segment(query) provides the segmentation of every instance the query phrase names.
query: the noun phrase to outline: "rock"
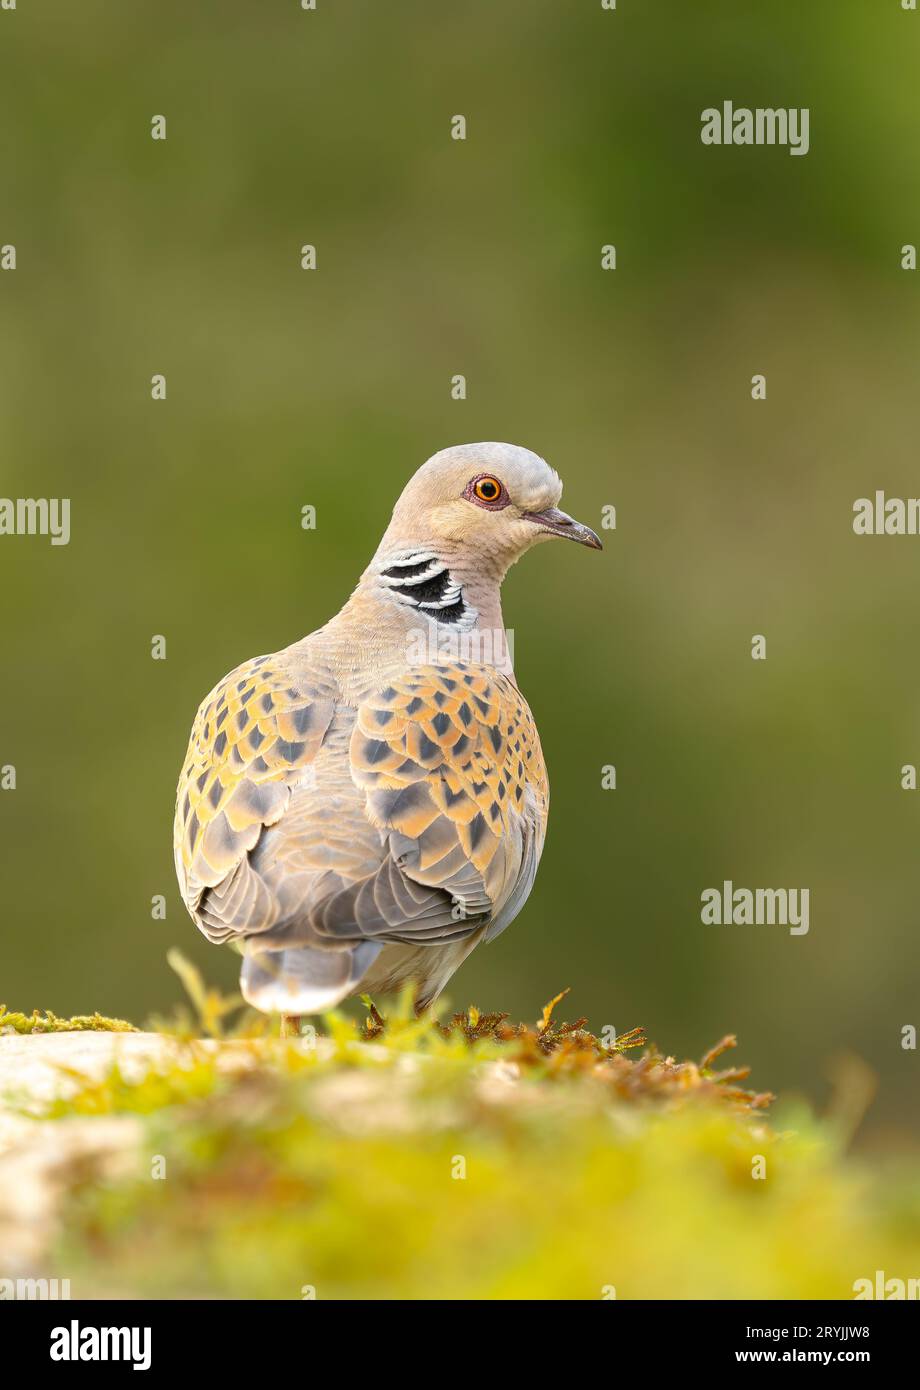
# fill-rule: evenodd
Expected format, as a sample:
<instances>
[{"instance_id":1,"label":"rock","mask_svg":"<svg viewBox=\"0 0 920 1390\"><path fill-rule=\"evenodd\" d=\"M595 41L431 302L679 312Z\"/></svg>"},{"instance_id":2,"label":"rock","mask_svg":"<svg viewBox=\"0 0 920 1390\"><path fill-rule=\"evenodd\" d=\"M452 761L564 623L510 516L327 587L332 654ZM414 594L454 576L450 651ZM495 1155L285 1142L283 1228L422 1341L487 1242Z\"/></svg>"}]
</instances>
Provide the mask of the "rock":
<instances>
[{"instance_id":1,"label":"rock","mask_svg":"<svg viewBox=\"0 0 920 1390\"><path fill-rule=\"evenodd\" d=\"M186 1043L154 1033L73 1032L10 1034L0 1035L0 1248L3 1252L3 1277L46 1273L41 1265L57 1232L56 1213L60 1196L77 1165L101 1181L127 1175L137 1167L143 1131L141 1121L135 1116L77 1116L54 1119L40 1118L53 1100L71 1095L88 1080L102 1081L116 1062L128 1080L142 1077L149 1069L180 1060ZM254 1053L250 1044L196 1040L194 1048L219 1053L220 1063L231 1068L253 1066Z\"/></svg>"}]
</instances>

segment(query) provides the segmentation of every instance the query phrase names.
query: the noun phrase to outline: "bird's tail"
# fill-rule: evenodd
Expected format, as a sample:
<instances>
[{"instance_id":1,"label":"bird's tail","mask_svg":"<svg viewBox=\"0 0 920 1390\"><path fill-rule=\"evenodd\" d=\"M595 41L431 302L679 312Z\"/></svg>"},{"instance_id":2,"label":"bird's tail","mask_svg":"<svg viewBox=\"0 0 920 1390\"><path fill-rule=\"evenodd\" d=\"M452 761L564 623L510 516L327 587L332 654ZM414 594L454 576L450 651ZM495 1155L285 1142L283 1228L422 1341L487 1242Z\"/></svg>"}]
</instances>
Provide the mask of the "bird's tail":
<instances>
[{"instance_id":1,"label":"bird's tail","mask_svg":"<svg viewBox=\"0 0 920 1390\"><path fill-rule=\"evenodd\" d=\"M297 947L275 950L260 949L254 939L247 941L241 975L241 992L248 1003L263 1012L296 1015L314 1014L335 1006L354 990L381 950L381 946L373 942L363 942L350 948L331 950Z\"/></svg>"}]
</instances>

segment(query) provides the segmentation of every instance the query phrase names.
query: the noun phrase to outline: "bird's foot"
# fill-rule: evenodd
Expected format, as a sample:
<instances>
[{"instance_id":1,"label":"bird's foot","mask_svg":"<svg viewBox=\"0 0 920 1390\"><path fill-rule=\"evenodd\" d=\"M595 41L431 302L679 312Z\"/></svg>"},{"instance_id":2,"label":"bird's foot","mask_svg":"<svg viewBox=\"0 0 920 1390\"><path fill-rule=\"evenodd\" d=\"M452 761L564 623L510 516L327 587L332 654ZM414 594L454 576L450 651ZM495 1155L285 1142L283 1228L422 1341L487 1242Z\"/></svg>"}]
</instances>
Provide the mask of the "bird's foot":
<instances>
[{"instance_id":1,"label":"bird's foot","mask_svg":"<svg viewBox=\"0 0 920 1390\"><path fill-rule=\"evenodd\" d=\"M301 1032L301 1026L302 1016L298 1015L290 1015L282 1014L280 1033L281 1037L299 1037Z\"/></svg>"}]
</instances>

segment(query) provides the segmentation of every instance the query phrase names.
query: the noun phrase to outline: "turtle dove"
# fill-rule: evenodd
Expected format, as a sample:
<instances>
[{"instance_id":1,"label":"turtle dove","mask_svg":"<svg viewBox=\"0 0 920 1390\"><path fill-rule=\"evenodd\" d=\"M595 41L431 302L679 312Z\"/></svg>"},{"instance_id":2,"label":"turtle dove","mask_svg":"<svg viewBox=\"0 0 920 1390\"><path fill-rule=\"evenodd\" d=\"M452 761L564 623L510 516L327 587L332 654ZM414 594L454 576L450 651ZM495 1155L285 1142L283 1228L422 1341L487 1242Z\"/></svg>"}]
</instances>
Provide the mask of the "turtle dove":
<instances>
[{"instance_id":1,"label":"turtle dove","mask_svg":"<svg viewBox=\"0 0 920 1390\"><path fill-rule=\"evenodd\" d=\"M177 791L174 849L181 894L196 925L214 943L239 942L242 952L241 993L257 1009L295 1017L324 1010L359 990L388 992L411 982L420 1009L429 1005L478 942L491 940L517 916L530 893L543 845L548 809L548 781L535 722L514 678L500 606L500 586L509 567L536 542L560 536L599 550L599 537L558 509L562 488L556 472L530 450L498 442L446 448L423 464L402 492L377 551L342 610L322 628L279 652L246 661L217 684L198 709Z\"/></svg>"}]
</instances>

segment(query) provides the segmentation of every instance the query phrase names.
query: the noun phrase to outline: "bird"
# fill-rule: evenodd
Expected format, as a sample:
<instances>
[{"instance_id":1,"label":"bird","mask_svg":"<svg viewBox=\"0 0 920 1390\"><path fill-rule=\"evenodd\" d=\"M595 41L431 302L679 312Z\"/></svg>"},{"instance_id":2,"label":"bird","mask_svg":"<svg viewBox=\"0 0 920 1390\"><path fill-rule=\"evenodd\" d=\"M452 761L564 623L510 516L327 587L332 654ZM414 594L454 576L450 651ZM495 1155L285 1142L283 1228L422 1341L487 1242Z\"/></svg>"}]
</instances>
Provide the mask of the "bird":
<instances>
[{"instance_id":1,"label":"bird","mask_svg":"<svg viewBox=\"0 0 920 1390\"><path fill-rule=\"evenodd\" d=\"M550 792L537 726L515 678L501 606L501 585L510 567L537 543L560 537L600 551L598 535L559 509L563 484L554 469L530 449L496 441L445 448L424 462L402 491L376 552L341 610L322 627L280 651L244 661L219 682L198 707L177 789L173 847L181 895L194 923L212 944L233 943L242 956L240 993L249 1005L281 1017L282 1032L298 1033L303 1017L324 1013L354 993L387 995L411 986L418 1013L429 1008L476 945L493 940L519 914L532 889L545 838Z\"/></svg>"}]
</instances>

